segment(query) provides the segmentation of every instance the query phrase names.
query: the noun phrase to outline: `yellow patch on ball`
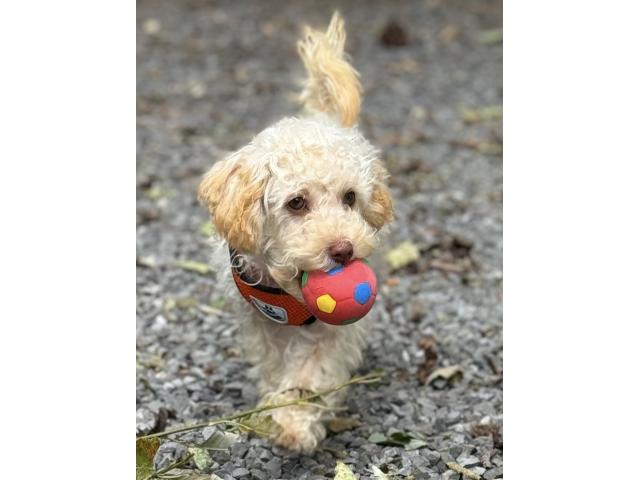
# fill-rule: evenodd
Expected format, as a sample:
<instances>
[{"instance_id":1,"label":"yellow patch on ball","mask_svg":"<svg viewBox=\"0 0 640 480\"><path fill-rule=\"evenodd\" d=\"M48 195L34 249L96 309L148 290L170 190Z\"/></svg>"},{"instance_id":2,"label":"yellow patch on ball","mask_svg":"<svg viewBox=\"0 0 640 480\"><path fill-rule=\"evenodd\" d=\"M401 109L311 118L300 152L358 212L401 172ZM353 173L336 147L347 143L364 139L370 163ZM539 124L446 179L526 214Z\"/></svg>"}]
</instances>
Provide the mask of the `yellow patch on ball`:
<instances>
[{"instance_id":1,"label":"yellow patch on ball","mask_svg":"<svg viewBox=\"0 0 640 480\"><path fill-rule=\"evenodd\" d=\"M329 313L329 314L333 312L336 306L336 302L329 294L325 294L320 296L316 300L317 306L319 310L325 313Z\"/></svg>"}]
</instances>

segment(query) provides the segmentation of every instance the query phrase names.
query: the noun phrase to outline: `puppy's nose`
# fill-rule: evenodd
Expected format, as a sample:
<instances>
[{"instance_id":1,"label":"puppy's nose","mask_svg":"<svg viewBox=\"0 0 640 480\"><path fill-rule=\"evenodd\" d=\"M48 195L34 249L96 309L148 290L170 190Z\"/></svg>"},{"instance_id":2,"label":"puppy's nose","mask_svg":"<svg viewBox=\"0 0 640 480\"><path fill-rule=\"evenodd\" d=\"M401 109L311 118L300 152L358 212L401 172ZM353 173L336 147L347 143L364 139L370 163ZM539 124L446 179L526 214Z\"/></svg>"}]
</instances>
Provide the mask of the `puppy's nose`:
<instances>
[{"instance_id":1,"label":"puppy's nose","mask_svg":"<svg viewBox=\"0 0 640 480\"><path fill-rule=\"evenodd\" d=\"M348 241L343 240L336 243L330 246L328 250L329 257L334 261L338 263L343 264L350 260L353 254L353 248L352 244Z\"/></svg>"}]
</instances>

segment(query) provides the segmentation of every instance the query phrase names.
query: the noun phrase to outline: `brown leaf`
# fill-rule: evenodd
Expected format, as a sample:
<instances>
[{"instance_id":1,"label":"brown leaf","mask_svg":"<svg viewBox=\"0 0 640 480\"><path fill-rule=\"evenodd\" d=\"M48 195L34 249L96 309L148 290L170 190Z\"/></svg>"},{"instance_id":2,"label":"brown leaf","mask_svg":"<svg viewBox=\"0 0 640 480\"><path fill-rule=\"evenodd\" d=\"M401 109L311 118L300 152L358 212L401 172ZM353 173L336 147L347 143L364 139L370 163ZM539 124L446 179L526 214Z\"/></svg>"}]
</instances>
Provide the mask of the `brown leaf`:
<instances>
[{"instance_id":1,"label":"brown leaf","mask_svg":"<svg viewBox=\"0 0 640 480\"><path fill-rule=\"evenodd\" d=\"M485 424L478 424L474 425L471 429L471 434L475 437L489 436L493 439L494 448L502 450L503 446L502 433L499 426L494 423L489 423Z\"/></svg>"},{"instance_id":2,"label":"brown leaf","mask_svg":"<svg viewBox=\"0 0 640 480\"><path fill-rule=\"evenodd\" d=\"M385 283L389 286L392 287L398 286L401 282L400 278L396 277L389 277L386 281Z\"/></svg>"},{"instance_id":3,"label":"brown leaf","mask_svg":"<svg viewBox=\"0 0 640 480\"><path fill-rule=\"evenodd\" d=\"M457 38L459 32L459 28L455 25L449 24L440 30L438 35L439 39L444 43L449 43Z\"/></svg>"},{"instance_id":4,"label":"brown leaf","mask_svg":"<svg viewBox=\"0 0 640 480\"><path fill-rule=\"evenodd\" d=\"M420 384L424 385L429 377L436 367L438 358L435 338L432 336L424 336L419 342L419 346L424 350L424 362L419 368L417 376Z\"/></svg>"},{"instance_id":5,"label":"brown leaf","mask_svg":"<svg viewBox=\"0 0 640 480\"><path fill-rule=\"evenodd\" d=\"M429 268L443 271L449 273L460 274L472 271L477 267L471 256L473 245L471 241L456 235L452 235L444 232L439 232L437 241L428 247L427 251L429 260L427 264Z\"/></svg>"},{"instance_id":6,"label":"brown leaf","mask_svg":"<svg viewBox=\"0 0 640 480\"><path fill-rule=\"evenodd\" d=\"M350 430L358 427L362 425L360 421L358 416L354 416L350 417L337 417L333 418L328 422L327 426L330 431L334 433L339 433L343 431Z\"/></svg>"},{"instance_id":7,"label":"brown leaf","mask_svg":"<svg viewBox=\"0 0 640 480\"><path fill-rule=\"evenodd\" d=\"M407 45L408 41L408 36L404 27L403 27L397 22L391 19L386 25L383 30L381 34L380 39L383 45L387 47L398 47Z\"/></svg>"}]
</instances>

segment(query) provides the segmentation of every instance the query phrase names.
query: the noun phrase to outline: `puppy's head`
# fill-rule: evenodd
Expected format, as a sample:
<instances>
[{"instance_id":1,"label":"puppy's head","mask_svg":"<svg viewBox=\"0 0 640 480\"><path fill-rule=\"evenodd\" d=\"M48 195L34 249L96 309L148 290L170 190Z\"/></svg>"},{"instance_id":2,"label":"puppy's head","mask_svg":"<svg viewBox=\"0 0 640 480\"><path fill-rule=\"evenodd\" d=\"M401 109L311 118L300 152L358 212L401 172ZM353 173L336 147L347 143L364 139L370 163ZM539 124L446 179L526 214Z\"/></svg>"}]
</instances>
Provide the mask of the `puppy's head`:
<instances>
[{"instance_id":1,"label":"puppy's head","mask_svg":"<svg viewBox=\"0 0 640 480\"><path fill-rule=\"evenodd\" d=\"M392 218L392 201L385 183L388 174L379 160L377 150L354 128L345 128L325 116L307 119L284 119L261 133L247 146L218 163L207 173L200 186L199 197L209 208L216 231L240 252L255 255L264 262L274 280L288 292L300 297L298 278L303 270L329 269L352 258L365 258L376 248L379 230Z\"/></svg>"}]
</instances>

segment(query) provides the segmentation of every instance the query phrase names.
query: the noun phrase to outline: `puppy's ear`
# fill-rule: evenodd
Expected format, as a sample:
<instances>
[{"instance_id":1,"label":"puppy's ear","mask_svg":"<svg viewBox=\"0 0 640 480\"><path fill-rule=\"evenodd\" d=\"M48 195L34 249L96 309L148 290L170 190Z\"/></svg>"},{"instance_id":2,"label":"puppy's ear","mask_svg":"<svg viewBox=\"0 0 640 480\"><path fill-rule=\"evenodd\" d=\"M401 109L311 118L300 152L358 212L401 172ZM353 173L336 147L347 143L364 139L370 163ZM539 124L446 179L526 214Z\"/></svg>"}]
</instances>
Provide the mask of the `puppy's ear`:
<instances>
[{"instance_id":1,"label":"puppy's ear","mask_svg":"<svg viewBox=\"0 0 640 480\"><path fill-rule=\"evenodd\" d=\"M211 215L212 222L219 235L226 239L230 246L241 252L254 253L258 248L262 230L263 218L261 206L266 180L266 175L262 174L257 168L249 166L247 160L248 156L245 151L241 150L223 160L216 163L205 175L198 189L198 198L203 205L207 206Z\"/></svg>"},{"instance_id":2,"label":"puppy's ear","mask_svg":"<svg viewBox=\"0 0 640 480\"><path fill-rule=\"evenodd\" d=\"M368 223L378 229L382 228L386 224L392 220L394 216L393 207L393 202L388 188L386 185L386 181L389 175L383 165L378 161L373 165L374 177L373 189L370 200L364 212L364 217Z\"/></svg>"},{"instance_id":3,"label":"puppy's ear","mask_svg":"<svg viewBox=\"0 0 640 480\"><path fill-rule=\"evenodd\" d=\"M346 36L343 17L336 10L326 32L315 31L306 25L304 32L304 38L298 42L298 50L306 68L308 77L301 99L307 110L325 112L338 118L343 126L350 127L356 123L360 114L362 89L357 71L344 59L344 47Z\"/></svg>"}]
</instances>

